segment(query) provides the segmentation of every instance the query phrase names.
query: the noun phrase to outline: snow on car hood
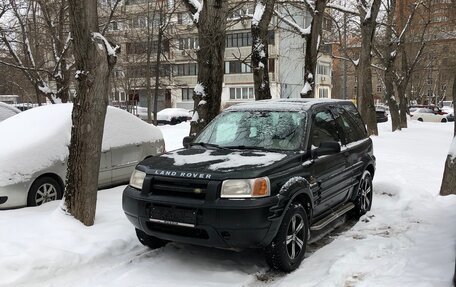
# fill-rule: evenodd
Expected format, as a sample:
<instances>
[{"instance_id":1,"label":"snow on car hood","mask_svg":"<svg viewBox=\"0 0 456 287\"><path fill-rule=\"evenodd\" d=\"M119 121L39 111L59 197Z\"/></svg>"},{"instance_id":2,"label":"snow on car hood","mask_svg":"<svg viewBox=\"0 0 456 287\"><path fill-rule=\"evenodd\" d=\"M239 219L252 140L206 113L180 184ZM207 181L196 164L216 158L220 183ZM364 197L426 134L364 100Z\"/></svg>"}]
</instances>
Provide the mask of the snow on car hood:
<instances>
[{"instance_id":1,"label":"snow on car hood","mask_svg":"<svg viewBox=\"0 0 456 287\"><path fill-rule=\"evenodd\" d=\"M217 154L212 150L207 150L202 153L192 154L186 154L185 151L178 151L170 152L161 156L172 158L175 166L184 166L182 165L210 162L216 162L208 165L208 170L229 170L245 166L256 166L258 167L267 166L286 157L286 154L267 152L253 152L249 151L248 153L244 152L234 152L223 154Z\"/></svg>"},{"instance_id":2,"label":"snow on car hood","mask_svg":"<svg viewBox=\"0 0 456 287\"><path fill-rule=\"evenodd\" d=\"M55 104L34 108L21 113L0 123L0 187L28 180L35 172L49 167L55 163L66 159L69 153L68 147L70 143L72 120L71 122L72 104ZM145 142L153 142L163 138L159 129L142 121L125 111L112 107L108 107L103 138L103 150L130 144L139 144Z\"/></svg>"}]
</instances>

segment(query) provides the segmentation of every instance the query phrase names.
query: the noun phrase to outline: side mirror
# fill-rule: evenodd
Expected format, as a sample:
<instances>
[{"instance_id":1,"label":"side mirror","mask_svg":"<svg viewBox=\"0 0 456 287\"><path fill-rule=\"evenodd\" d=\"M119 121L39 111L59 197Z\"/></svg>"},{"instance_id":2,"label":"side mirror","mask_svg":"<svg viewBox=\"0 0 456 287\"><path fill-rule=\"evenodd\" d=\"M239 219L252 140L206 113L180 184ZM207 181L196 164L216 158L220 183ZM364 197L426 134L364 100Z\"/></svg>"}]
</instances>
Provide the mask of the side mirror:
<instances>
[{"instance_id":1,"label":"side mirror","mask_svg":"<svg viewBox=\"0 0 456 287\"><path fill-rule=\"evenodd\" d=\"M193 142L194 138L193 136L187 136L183 138L183 144L184 148L188 148L190 143Z\"/></svg>"},{"instance_id":2,"label":"side mirror","mask_svg":"<svg viewBox=\"0 0 456 287\"><path fill-rule=\"evenodd\" d=\"M340 142L332 141L325 141L327 142L322 142L318 148L313 151L313 157L316 157L326 155L336 154L340 152L341 151L341 147L339 143Z\"/></svg>"}]
</instances>

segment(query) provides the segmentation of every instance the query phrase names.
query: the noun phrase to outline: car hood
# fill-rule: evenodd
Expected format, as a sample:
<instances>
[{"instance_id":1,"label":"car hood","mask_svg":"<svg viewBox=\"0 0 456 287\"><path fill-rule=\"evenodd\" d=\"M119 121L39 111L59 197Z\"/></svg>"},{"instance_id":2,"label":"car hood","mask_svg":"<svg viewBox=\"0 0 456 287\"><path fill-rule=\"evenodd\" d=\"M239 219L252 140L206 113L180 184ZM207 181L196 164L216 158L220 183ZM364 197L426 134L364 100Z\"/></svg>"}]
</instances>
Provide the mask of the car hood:
<instances>
[{"instance_id":1,"label":"car hood","mask_svg":"<svg viewBox=\"0 0 456 287\"><path fill-rule=\"evenodd\" d=\"M242 150L206 149L194 148L181 149L158 156L149 158L141 162L136 168L152 175L202 179L223 180L229 178L251 178L269 175L270 174L287 168L292 162L301 160L302 154L294 151L290 152L256 151L258 150Z\"/></svg>"}]
</instances>

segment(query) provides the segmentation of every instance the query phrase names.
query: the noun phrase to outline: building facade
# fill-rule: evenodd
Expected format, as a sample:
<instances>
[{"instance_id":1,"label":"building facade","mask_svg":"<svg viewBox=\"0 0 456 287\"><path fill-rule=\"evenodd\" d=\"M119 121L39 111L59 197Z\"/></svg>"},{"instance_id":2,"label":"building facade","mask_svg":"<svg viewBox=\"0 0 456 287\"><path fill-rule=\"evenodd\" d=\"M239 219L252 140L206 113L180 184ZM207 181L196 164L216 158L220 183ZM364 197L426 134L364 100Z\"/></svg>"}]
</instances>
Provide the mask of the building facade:
<instances>
[{"instance_id":1,"label":"building facade","mask_svg":"<svg viewBox=\"0 0 456 287\"><path fill-rule=\"evenodd\" d=\"M147 74L151 77L152 96L156 82L157 62L159 67L158 110L169 107L193 109L193 89L197 83L198 65L196 59L196 52L199 46L197 31L192 18L180 1L165 1L151 2L144 0L129 0L121 3L110 26L108 35L121 47L122 52L113 75L113 90L110 103L117 105L136 104L143 107L147 106ZM253 14L253 4L247 5L240 2L232 8L232 12L228 18L228 29L226 34L225 71L222 98L222 108L241 102L255 100L252 68L250 64L250 58L252 43L250 20L248 16ZM273 98L299 97L304 84L304 64L305 40L293 32L274 16L269 31L269 70L271 94ZM319 57L316 78L315 97L332 98L332 63L330 49L323 50ZM293 17L297 24L304 27L308 26L311 20L310 16L300 10ZM158 34L164 23L163 40L158 42ZM162 51L161 56L157 57L159 44ZM290 6L286 10L290 14Z\"/></svg>"}]
</instances>

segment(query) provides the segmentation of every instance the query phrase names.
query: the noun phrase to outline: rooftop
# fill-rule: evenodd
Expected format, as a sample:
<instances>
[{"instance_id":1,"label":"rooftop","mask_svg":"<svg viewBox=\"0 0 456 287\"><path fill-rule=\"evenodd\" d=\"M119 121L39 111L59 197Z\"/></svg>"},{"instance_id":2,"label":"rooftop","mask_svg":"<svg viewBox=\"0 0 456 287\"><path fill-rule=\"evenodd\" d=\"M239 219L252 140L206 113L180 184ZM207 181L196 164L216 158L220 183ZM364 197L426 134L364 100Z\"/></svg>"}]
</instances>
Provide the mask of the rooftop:
<instances>
[{"instance_id":1,"label":"rooftop","mask_svg":"<svg viewBox=\"0 0 456 287\"><path fill-rule=\"evenodd\" d=\"M257 101L237 104L230 107L225 110L230 111L255 110L276 110L299 111L303 111L307 110L311 107L318 104L331 103L338 103L343 102L352 103L351 101L347 100L326 99L304 98L291 98L287 99L263 100Z\"/></svg>"}]
</instances>

